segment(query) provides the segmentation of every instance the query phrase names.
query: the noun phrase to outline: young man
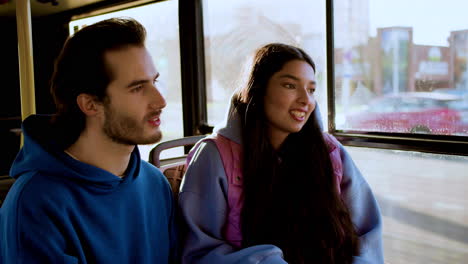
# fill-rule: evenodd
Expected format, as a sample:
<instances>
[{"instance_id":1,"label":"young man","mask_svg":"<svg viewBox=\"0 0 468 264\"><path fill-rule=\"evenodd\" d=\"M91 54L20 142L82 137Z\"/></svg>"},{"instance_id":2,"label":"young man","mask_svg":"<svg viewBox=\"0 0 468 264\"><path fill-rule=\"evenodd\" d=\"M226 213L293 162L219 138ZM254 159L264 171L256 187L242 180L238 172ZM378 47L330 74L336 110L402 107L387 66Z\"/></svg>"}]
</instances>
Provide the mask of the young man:
<instances>
[{"instance_id":1,"label":"young man","mask_svg":"<svg viewBox=\"0 0 468 264\"><path fill-rule=\"evenodd\" d=\"M169 184L160 171L140 158L137 144L150 144L161 140L160 115L166 103L156 85L159 75L144 44L146 32L142 25L131 19L110 19L85 27L67 40L56 63L51 88L58 112L54 117L37 115L28 117L23 124L25 142L10 171L11 176L17 179L10 191L0 211L0 263L171 263L175 260L176 237L174 223L175 209Z\"/></svg>"}]
</instances>

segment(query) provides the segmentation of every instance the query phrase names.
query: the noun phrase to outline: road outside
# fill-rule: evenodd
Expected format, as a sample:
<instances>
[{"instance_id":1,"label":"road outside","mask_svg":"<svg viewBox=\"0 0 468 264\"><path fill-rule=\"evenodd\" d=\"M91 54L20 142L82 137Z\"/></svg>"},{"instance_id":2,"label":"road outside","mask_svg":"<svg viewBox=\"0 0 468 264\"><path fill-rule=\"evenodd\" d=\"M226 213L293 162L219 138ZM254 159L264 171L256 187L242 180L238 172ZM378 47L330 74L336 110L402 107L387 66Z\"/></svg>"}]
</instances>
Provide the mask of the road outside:
<instances>
[{"instance_id":1,"label":"road outside","mask_svg":"<svg viewBox=\"0 0 468 264\"><path fill-rule=\"evenodd\" d=\"M467 263L468 257L468 195L468 157L451 156L411 152L347 147L354 160L371 186L379 202L383 216L384 228L383 234L384 238L385 262L389 264L458 264Z\"/></svg>"}]
</instances>

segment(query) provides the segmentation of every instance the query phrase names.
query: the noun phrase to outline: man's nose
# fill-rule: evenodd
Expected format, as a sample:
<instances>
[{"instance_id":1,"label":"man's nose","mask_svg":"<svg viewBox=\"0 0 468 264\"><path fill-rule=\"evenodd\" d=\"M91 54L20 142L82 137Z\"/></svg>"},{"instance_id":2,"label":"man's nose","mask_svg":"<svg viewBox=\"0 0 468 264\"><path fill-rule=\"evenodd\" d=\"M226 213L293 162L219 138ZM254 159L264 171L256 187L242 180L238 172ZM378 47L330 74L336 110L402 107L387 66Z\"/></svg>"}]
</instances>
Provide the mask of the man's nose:
<instances>
[{"instance_id":1,"label":"man's nose","mask_svg":"<svg viewBox=\"0 0 468 264\"><path fill-rule=\"evenodd\" d=\"M151 103L151 108L157 109L161 109L165 108L167 104L165 99L157 87L154 87L152 94Z\"/></svg>"}]
</instances>

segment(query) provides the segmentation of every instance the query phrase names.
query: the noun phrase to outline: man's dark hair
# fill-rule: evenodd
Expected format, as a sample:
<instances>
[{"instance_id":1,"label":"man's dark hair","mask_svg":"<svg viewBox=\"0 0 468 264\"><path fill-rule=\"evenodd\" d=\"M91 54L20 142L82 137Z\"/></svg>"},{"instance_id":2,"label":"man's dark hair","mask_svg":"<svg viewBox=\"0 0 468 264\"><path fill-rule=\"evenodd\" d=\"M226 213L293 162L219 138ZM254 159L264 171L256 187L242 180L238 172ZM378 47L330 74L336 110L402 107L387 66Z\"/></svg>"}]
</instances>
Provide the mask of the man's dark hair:
<instances>
[{"instance_id":1,"label":"man's dark hair","mask_svg":"<svg viewBox=\"0 0 468 264\"><path fill-rule=\"evenodd\" d=\"M84 93L94 96L96 100L103 101L106 97L106 88L112 79L112 73L108 66L105 62L104 55L106 51L117 50L129 46L144 46L146 35L146 30L140 23L133 19L129 18L111 18L85 27L67 39L56 61L53 75L51 81L51 92L56 106L57 112L53 122L61 132L63 137L63 143L66 147L74 143L84 129L86 119L84 114L79 108L76 101L78 95Z\"/></svg>"}]
</instances>

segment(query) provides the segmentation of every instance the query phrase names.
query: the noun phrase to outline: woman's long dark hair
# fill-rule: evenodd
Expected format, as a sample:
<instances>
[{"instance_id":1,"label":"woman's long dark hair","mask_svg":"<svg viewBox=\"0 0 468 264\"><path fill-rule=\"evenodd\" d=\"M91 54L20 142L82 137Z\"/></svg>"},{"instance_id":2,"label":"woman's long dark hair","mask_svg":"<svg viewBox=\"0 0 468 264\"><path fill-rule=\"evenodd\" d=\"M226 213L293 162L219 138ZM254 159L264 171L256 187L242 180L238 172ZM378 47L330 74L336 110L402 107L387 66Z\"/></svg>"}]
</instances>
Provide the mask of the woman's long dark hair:
<instances>
[{"instance_id":1,"label":"woman's long dark hair","mask_svg":"<svg viewBox=\"0 0 468 264\"><path fill-rule=\"evenodd\" d=\"M336 183L328 150L320 128L313 113L300 132L290 134L278 150L274 150L268 139L267 122L264 112L264 98L268 80L288 62L292 60L301 60L310 64L315 72L315 65L311 58L301 49L287 45L274 43L266 45L257 51L247 85L234 96L233 103L242 117L243 145L244 205L241 217L243 238L242 246L247 247L260 244L274 244L283 250L285 260L293 264L310 263L352 263L352 256L359 254L359 240L349 213L336 188Z\"/></svg>"}]
</instances>

